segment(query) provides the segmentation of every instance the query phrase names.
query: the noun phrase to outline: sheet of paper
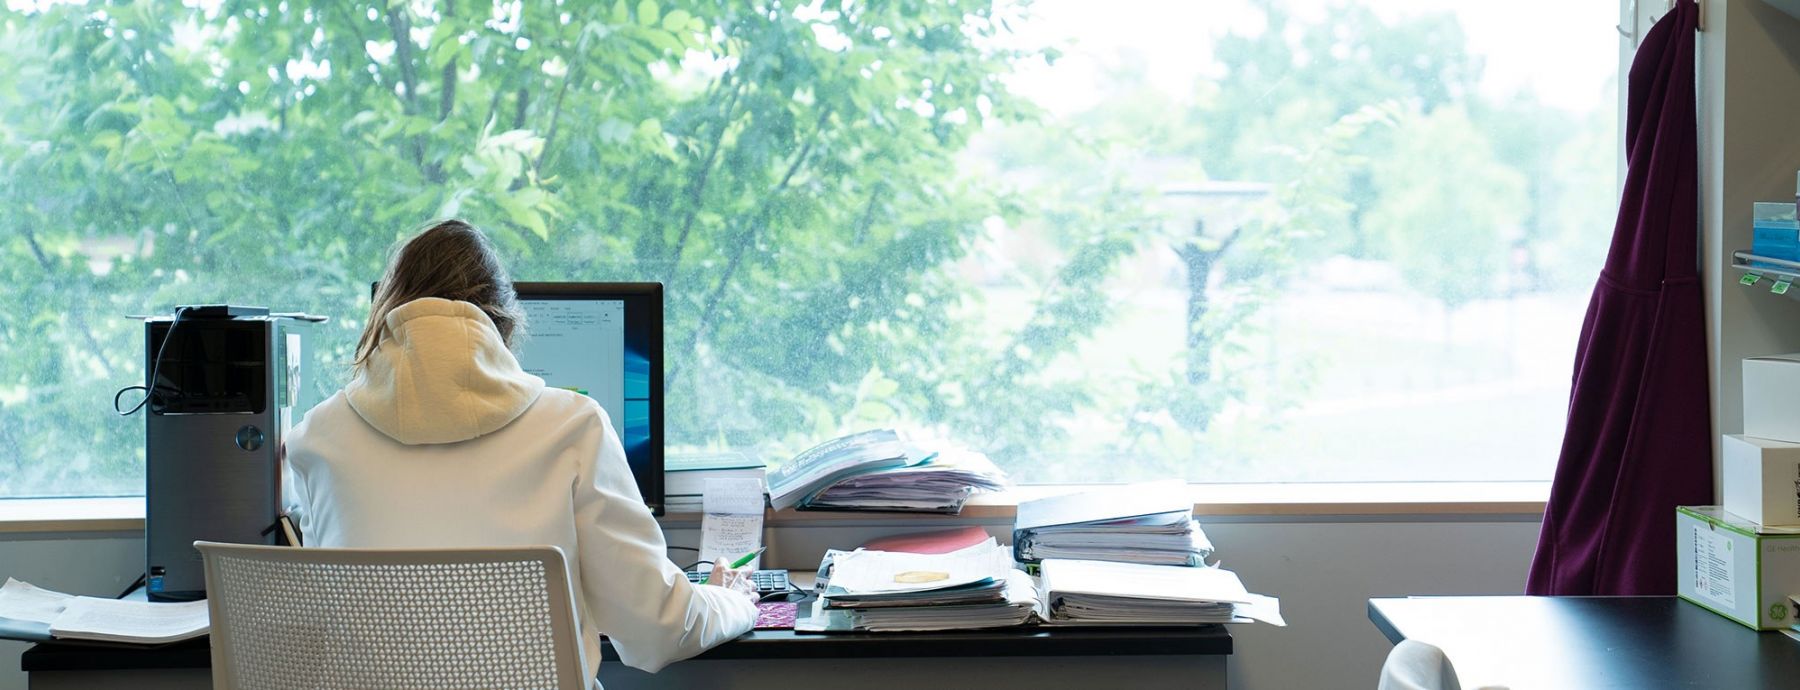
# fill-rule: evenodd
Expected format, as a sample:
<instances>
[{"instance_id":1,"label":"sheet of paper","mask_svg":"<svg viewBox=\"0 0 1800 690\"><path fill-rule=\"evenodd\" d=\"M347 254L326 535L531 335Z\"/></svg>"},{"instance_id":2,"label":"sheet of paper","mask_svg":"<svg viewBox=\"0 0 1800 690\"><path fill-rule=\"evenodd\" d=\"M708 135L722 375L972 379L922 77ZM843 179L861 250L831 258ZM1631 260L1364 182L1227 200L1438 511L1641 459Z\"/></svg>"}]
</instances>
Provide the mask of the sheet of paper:
<instances>
[{"instance_id":1,"label":"sheet of paper","mask_svg":"<svg viewBox=\"0 0 1800 690\"><path fill-rule=\"evenodd\" d=\"M208 629L209 621L208 606L205 600L175 603L160 603L75 597L51 624L52 633L59 638L162 641L194 636Z\"/></svg>"},{"instance_id":2,"label":"sheet of paper","mask_svg":"<svg viewBox=\"0 0 1800 690\"><path fill-rule=\"evenodd\" d=\"M63 611L69 601L76 598L72 595L41 589L27 583L8 578L3 586L0 586L0 617L49 624Z\"/></svg>"},{"instance_id":3,"label":"sheet of paper","mask_svg":"<svg viewBox=\"0 0 1800 690\"><path fill-rule=\"evenodd\" d=\"M989 579L1005 579L1012 568L1010 550L1000 547L991 537L983 543L946 554L918 554L860 550L838 556L833 565L831 585L853 593L883 593L933 590L965 585Z\"/></svg>"},{"instance_id":4,"label":"sheet of paper","mask_svg":"<svg viewBox=\"0 0 1800 690\"><path fill-rule=\"evenodd\" d=\"M700 559L724 566L761 546L763 519L763 482L755 478L708 478L705 483L703 498L703 517ZM748 565L753 568L760 568L760 555Z\"/></svg>"},{"instance_id":5,"label":"sheet of paper","mask_svg":"<svg viewBox=\"0 0 1800 690\"><path fill-rule=\"evenodd\" d=\"M1273 597L1253 593L1249 595L1251 602L1234 605L1234 614L1240 617L1263 622L1278 626L1285 627L1286 623L1280 612L1279 600Z\"/></svg>"}]
</instances>

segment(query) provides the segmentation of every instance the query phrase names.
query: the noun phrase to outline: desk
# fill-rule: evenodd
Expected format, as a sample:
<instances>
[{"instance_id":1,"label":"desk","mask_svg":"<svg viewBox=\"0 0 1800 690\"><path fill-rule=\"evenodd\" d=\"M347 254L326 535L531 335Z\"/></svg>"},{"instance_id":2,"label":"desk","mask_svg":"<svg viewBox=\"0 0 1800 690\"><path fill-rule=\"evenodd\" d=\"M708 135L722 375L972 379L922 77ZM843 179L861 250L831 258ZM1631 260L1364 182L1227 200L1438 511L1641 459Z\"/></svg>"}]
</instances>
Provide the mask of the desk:
<instances>
[{"instance_id":1,"label":"desk","mask_svg":"<svg viewBox=\"0 0 1800 690\"><path fill-rule=\"evenodd\" d=\"M1129 687L1225 688L1226 658L1232 651L1232 639L1221 625L1184 628L1044 629L1024 628L942 633L898 633L796 634L790 631L755 631L653 675L620 665L610 645L604 645L601 679L608 690L628 690L641 687L777 688L794 690L797 678L852 678L856 690L976 687L1087 688L1117 686L1124 680ZM47 643L34 646L20 657L32 690L127 688L149 690L210 688L210 648L204 639L156 649L106 648Z\"/></svg>"},{"instance_id":2,"label":"desk","mask_svg":"<svg viewBox=\"0 0 1800 690\"><path fill-rule=\"evenodd\" d=\"M1411 638L1441 647L1468 689L1478 683L1503 684L1515 690L1527 688L1736 688L1800 688L1800 643L1779 632L1758 633L1718 615L1672 597L1424 597L1369 600L1368 617L1394 643Z\"/></svg>"}]
</instances>

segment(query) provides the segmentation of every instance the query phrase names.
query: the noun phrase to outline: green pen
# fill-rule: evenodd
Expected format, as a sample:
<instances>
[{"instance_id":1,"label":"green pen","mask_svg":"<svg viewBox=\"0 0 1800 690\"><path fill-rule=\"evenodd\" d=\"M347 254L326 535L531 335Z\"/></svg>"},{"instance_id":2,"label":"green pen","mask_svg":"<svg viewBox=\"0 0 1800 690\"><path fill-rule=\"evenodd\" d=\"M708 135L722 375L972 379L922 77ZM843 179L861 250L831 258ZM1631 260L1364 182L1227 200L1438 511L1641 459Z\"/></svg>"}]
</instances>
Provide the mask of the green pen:
<instances>
[{"instance_id":1,"label":"green pen","mask_svg":"<svg viewBox=\"0 0 1800 690\"><path fill-rule=\"evenodd\" d=\"M746 565L768 549L766 545L749 553L745 553L742 558L733 561L730 566L719 567L718 564L713 564L713 571L706 573L706 580L707 584L716 584L713 580L713 575L718 575L719 569L737 569Z\"/></svg>"},{"instance_id":2,"label":"green pen","mask_svg":"<svg viewBox=\"0 0 1800 690\"><path fill-rule=\"evenodd\" d=\"M767 546L758 548L734 561L728 567L734 569L743 567L749 563L765 551Z\"/></svg>"}]
</instances>

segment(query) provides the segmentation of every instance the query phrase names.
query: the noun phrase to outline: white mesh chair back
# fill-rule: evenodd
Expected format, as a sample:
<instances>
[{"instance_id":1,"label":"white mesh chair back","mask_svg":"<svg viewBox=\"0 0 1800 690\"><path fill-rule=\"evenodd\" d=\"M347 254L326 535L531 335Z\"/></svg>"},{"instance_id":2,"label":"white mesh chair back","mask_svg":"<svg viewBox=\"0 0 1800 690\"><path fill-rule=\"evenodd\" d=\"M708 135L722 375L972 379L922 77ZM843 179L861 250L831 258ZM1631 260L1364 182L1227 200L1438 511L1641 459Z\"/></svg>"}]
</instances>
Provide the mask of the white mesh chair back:
<instances>
[{"instance_id":1,"label":"white mesh chair back","mask_svg":"<svg viewBox=\"0 0 1800 690\"><path fill-rule=\"evenodd\" d=\"M460 550L380 550L273 547L196 542L204 558L210 614L214 688L252 690L299 688L326 690L485 688L551 688L567 690L587 688L564 554L551 546Z\"/></svg>"}]
</instances>

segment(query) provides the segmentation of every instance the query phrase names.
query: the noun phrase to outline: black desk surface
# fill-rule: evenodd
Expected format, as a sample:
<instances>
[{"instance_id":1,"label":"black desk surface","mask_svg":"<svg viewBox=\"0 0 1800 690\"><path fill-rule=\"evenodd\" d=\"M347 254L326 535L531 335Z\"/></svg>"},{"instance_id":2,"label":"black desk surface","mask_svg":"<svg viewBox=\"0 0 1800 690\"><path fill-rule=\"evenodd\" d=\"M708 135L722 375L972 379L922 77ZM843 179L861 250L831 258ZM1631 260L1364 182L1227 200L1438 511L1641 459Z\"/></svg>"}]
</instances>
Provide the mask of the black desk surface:
<instances>
[{"instance_id":1,"label":"black desk surface","mask_svg":"<svg viewBox=\"0 0 1800 690\"><path fill-rule=\"evenodd\" d=\"M1443 648L1466 688L1489 682L1515 688L1800 688L1800 642L1776 631L1758 633L1731 620L1674 597L1503 597L1427 597L1369 600L1368 617L1393 643L1412 638Z\"/></svg>"},{"instance_id":2,"label":"black desk surface","mask_svg":"<svg viewBox=\"0 0 1800 690\"><path fill-rule=\"evenodd\" d=\"M1221 625L1180 628L1140 628L1072 629L1012 628L982 631L923 633L860 633L798 634L783 630L757 630L699 655L696 659L717 660L848 658L1155 655L1229 655L1232 651L1232 637ZM208 668L211 662L209 645L205 638L158 648L139 648L52 643L37 644L21 655L21 668L26 672L100 670ZM604 660L616 663L618 659L610 644L601 646Z\"/></svg>"}]
</instances>

